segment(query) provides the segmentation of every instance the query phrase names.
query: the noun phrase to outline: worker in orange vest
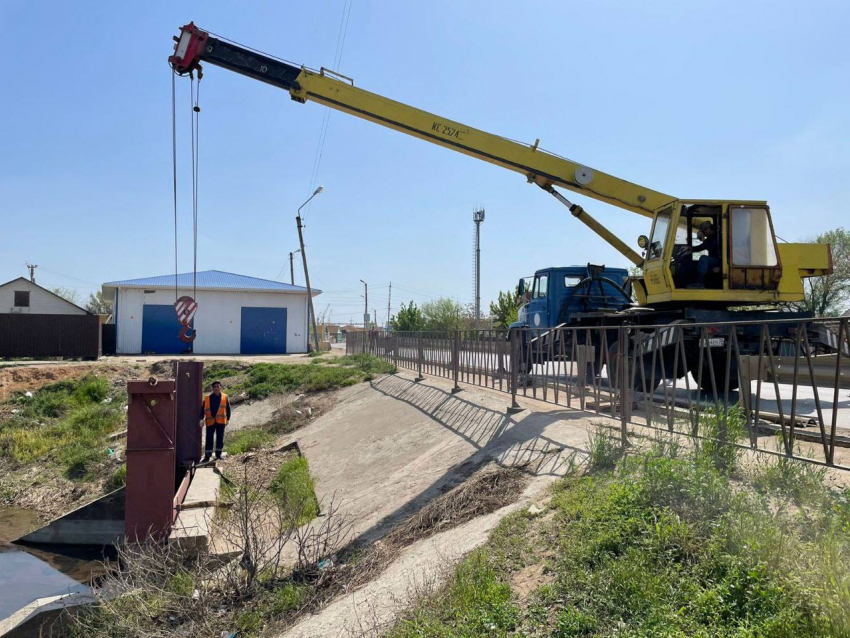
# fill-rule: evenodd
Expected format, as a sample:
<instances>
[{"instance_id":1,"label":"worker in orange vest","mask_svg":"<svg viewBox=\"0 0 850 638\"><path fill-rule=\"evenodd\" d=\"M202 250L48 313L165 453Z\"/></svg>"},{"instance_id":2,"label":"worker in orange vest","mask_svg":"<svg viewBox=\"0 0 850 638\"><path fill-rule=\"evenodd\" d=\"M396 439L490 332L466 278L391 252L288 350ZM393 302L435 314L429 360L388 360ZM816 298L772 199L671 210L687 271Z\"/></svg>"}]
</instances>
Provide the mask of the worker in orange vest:
<instances>
[{"instance_id":1,"label":"worker in orange vest","mask_svg":"<svg viewBox=\"0 0 850 638\"><path fill-rule=\"evenodd\" d=\"M231 407L227 395L221 392L221 384L218 380L212 383L212 392L205 397L203 403L201 417L204 421L206 426L205 453L202 463L209 461L213 452L213 438L215 438L215 453L216 459L221 459L223 454L224 436L225 428L231 417Z\"/></svg>"}]
</instances>

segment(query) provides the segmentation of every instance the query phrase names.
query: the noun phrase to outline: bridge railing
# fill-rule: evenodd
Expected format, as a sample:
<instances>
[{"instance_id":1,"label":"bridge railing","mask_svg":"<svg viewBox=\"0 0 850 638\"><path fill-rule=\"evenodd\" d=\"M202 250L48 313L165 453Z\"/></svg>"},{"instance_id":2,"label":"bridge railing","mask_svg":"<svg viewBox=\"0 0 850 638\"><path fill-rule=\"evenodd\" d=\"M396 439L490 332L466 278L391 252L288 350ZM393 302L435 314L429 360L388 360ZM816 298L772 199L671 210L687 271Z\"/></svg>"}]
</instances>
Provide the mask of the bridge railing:
<instances>
[{"instance_id":1,"label":"bridge railing","mask_svg":"<svg viewBox=\"0 0 850 638\"><path fill-rule=\"evenodd\" d=\"M520 399L540 400L618 420L623 440L632 424L703 439L720 439L734 445L850 469L850 438L850 393L841 391L850 389L850 318L834 319L799 319L758 322L676 323L658 326L607 326L407 332L378 331L347 333L346 353L368 353L417 373L418 378L428 375L450 379L456 392L462 384L484 387L511 394L511 409L520 410Z\"/></svg>"}]
</instances>

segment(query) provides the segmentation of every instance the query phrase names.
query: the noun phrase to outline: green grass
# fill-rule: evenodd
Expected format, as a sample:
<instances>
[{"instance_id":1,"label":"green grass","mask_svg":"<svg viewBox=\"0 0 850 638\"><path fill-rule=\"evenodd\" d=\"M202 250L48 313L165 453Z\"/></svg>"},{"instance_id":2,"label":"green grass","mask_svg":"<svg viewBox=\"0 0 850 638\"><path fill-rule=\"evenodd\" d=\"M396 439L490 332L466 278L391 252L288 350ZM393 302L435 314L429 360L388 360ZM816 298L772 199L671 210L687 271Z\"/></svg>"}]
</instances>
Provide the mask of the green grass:
<instances>
[{"instance_id":1,"label":"green grass","mask_svg":"<svg viewBox=\"0 0 850 638\"><path fill-rule=\"evenodd\" d=\"M377 374L395 372L395 366L370 355L356 355L316 360L324 361L326 365L281 364L261 363L248 367L245 371L246 379L230 387L233 392L245 392L250 398L263 398L275 393L298 391L311 392L325 391L352 385L368 379Z\"/></svg>"},{"instance_id":2,"label":"green grass","mask_svg":"<svg viewBox=\"0 0 850 638\"><path fill-rule=\"evenodd\" d=\"M271 492L279 499L290 507L292 512L297 515L299 524L304 524L314 519L319 513L318 502L315 492L314 482L310 474L308 462L305 456L295 456L283 464L270 485Z\"/></svg>"},{"instance_id":3,"label":"green grass","mask_svg":"<svg viewBox=\"0 0 850 638\"><path fill-rule=\"evenodd\" d=\"M850 494L830 492L822 483L822 471L774 463L745 480L726 447L703 448L687 455L680 449L657 443L651 449L616 460L609 441L594 438L599 460L587 474L565 478L556 485L550 506L552 518L535 519L519 514L504 519L487 544L464 561L444 588L419 602L388 634L395 638L504 636L735 637L799 638L850 635ZM522 603L510 589L511 576L525 565L543 563L548 578ZM800 483L805 489L790 489Z\"/></svg>"},{"instance_id":4,"label":"green grass","mask_svg":"<svg viewBox=\"0 0 850 638\"><path fill-rule=\"evenodd\" d=\"M0 422L0 456L20 466L38 462L58 465L68 478L78 480L90 479L94 467L106 457L105 437L121 427L127 418L119 401L112 401L110 385L106 379L87 375L79 380L59 382L45 386L31 397L19 394L9 400L19 412Z\"/></svg>"},{"instance_id":5,"label":"green grass","mask_svg":"<svg viewBox=\"0 0 850 638\"><path fill-rule=\"evenodd\" d=\"M242 373L248 366L238 363L226 361L214 361L209 364L204 364L203 382L205 387L209 387L214 380L222 381L227 378L236 376Z\"/></svg>"},{"instance_id":6,"label":"green grass","mask_svg":"<svg viewBox=\"0 0 850 638\"><path fill-rule=\"evenodd\" d=\"M225 442L224 451L231 455L246 453L263 447L274 441L274 436L271 432L260 429L245 429L229 433L225 429Z\"/></svg>"}]
</instances>

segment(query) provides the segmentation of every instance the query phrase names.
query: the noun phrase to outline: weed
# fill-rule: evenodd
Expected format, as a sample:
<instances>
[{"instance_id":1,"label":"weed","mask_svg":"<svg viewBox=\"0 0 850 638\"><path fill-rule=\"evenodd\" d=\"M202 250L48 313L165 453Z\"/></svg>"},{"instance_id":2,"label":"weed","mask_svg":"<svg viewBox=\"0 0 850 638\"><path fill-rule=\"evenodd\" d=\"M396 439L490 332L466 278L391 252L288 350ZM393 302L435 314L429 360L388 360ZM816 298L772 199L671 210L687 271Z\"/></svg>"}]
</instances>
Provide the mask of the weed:
<instances>
[{"instance_id":1,"label":"weed","mask_svg":"<svg viewBox=\"0 0 850 638\"><path fill-rule=\"evenodd\" d=\"M498 637L512 635L520 620L519 610L511 601L512 595L510 586L491 562L486 550L476 550L460 564L453 577L446 586L402 619L388 635L392 638L409 638L430 636Z\"/></svg>"},{"instance_id":2,"label":"weed","mask_svg":"<svg viewBox=\"0 0 850 638\"><path fill-rule=\"evenodd\" d=\"M274 592L271 607L271 611L274 616L279 616L296 610L302 603L307 593L308 587L302 584L298 584L290 581L279 587Z\"/></svg>"},{"instance_id":3,"label":"weed","mask_svg":"<svg viewBox=\"0 0 850 638\"><path fill-rule=\"evenodd\" d=\"M126 464L122 464L112 473L105 486L105 491L113 491L126 485L126 477L127 471Z\"/></svg>"},{"instance_id":4,"label":"weed","mask_svg":"<svg viewBox=\"0 0 850 638\"><path fill-rule=\"evenodd\" d=\"M824 485L827 469L805 462L786 457L775 457L766 459L758 458L753 469L751 479L755 488L759 492L789 497L799 504L817 499L822 500L828 492Z\"/></svg>"},{"instance_id":5,"label":"weed","mask_svg":"<svg viewBox=\"0 0 850 638\"><path fill-rule=\"evenodd\" d=\"M695 442L696 448L695 458L698 462L703 461L710 463L718 470L729 473L735 468L740 450L735 444L746 435L746 423L743 411L737 407L719 414L710 409L705 410L700 413L699 426L699 435L704 438Z\"/></svg>"},{"instance_id":6,"label":"weed","mask_svg":"<svg viewBox=\"0 0 850 638\"><path fill-rule=\"evenodd\" d=\"M588 435L589 467L592 471L601 471L613 469L623 455L624 450L618 438L613 435L603 426L597 425L593 433Z\"/></svg>"},{"instance_id":7,"label":"weed","mask_svg":"<svg viewBox=\"0 0 850 638\"><path fill-rule=\"evenodd\" d=\"M238 430L226 436L224 450L231 455L246 453L263 447L274 441L274 435L266 430L260 429L245 429Z\"/></svg>"},{"instance_id":8,"label":"weed","mask_svg":"<svg viewBox=\"0 0 850 638\"><path fill-rule=\"evenodd\" d=\"M297 519L300 524L308 523L320 513L313 480L309 472L309 467L306 457L296 456L284 463L271 483L270 490L278 499L289 507L293 513L297 513Z\"/></svg>"}]
</instances>

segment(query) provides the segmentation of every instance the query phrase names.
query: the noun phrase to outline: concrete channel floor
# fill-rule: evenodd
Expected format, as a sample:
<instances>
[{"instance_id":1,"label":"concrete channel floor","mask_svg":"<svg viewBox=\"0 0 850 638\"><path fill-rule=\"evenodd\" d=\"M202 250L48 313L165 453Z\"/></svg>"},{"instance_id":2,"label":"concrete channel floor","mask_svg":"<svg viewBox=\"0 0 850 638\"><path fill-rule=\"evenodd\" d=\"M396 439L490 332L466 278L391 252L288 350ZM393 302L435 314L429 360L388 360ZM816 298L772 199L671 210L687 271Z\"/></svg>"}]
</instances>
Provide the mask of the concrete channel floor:
<instances>
[{"instance_id":1,"label":"concrete channel floor","mask_svg":"<svg viewBox=\"0 0 850 638\"><path fill-rule=\"evenodd\" d=\"M409 546L381 575L363 587L338 599L316 615L307 618L284 634L288 637L379 635L427 584L433 586L459 558L481 544L504 516L543 498L546 486L566 473L573 462L582 462L588 455L588 436L598 422L618 429L620 423L605 416L521 397L522 413L508 414L509 394L463 384L461 393L451 394L451 381L432 377L416 383L412 372L404 371L342 391L338 406L295 434L288 441L298 441L316 479L317 494L321 500L336 499L353 523L355 535L366 540L376 539L437 496L468 478L475 470L491 461L504 466L527 465L533 477L522 498L515 504ZM632 423L630 433L652 438L653 431ZM831 471L829 480L846 485L847 472ZM836 462L845 462L850 450L838 449Z\"/></svg>"},{"instance_id":2,"label":"concrete channel floor","mask_svg":"<svg viewBox=\"0 0 850 638\"><path fill-rule=\"evenodd\" d=\"M536 499L548 483L565 474L572 460L579 461L586 457L588 434L599 417L571 409L541 403L516 415L507 414L509 395L467 386L461 393L451 394L451 383L433 377L417 383L409 373L403 372L343 391L338 406L292 436L309 461L320 501L335 499L352 522L355 535L366 540L376 540L392 526L415 513L430 500L467 479L475 470L490 462L512 467L533 462L533 479L520 502L408 547L382 575L361 589L338 600L290 630L286 636L317 636L360 635L366 627L384 626L409 599L427 573L435 575L481 543L504 515Z\"/></svg>"}]
</instances>

